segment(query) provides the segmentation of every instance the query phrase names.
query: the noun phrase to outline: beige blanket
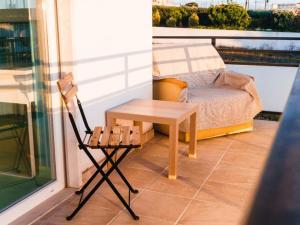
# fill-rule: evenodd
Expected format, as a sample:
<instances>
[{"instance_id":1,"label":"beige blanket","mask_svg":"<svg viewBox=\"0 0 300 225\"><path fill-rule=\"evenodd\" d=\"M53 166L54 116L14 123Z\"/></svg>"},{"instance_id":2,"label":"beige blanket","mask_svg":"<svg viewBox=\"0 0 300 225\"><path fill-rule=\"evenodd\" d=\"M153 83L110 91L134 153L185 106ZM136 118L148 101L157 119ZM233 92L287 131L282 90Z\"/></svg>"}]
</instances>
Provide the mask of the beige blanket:
<instances>
[{"instance_id":1,"label":"beige blanket","mask_svg":"<svg viewBox=\"0 0 300 225\"><path fill-rule=\"evenodd\" d=\"M242 74L232 71L222 71L216 79L214 83L215 88L216 87L228 87L230 88L242 90L248 93L249 93L253 100L253 102L256 106L256 113L260 112L262 109L262 104L259 97L256 87L255 88L254 78L248 75Z\"/></svg>"}]
</instances>

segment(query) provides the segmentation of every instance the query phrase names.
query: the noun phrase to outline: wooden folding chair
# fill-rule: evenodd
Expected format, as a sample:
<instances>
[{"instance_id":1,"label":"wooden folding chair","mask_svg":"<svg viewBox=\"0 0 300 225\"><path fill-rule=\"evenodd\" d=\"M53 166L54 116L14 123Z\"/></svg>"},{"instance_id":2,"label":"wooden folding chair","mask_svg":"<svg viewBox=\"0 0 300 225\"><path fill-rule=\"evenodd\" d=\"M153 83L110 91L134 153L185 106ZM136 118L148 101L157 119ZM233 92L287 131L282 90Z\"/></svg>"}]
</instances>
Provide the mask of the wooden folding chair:
<instances>
[{"instance_id":1,"label":"wooden folding chair","mask_svg":"<svg viewBox=\"0 0 300 225\"><path fill-rule=\"evenodd\" d=\"M67 218L67 220L71 220L79 211L102 184L103 184L105 180L135 220L140 219L133 211L130 206L130 193L138 193L138 190L133 188L118 167L120 163L133 148L139 148L141 145L139 127L128 127L124 126L106 127L95 127L93 131L90 128L83 110L82 105L77 96L77 85L73 83L73 78L72 74L68 74L57 82L62 97L68 111L69 118L79 145L79 149L84 151L97 170L84 185L81 189L75 192L77 195L81 195L79 203L75 210ZM115 169L129 189L129 199L127 203L109 178L109 176ZM77 128L72 111L71 106L73 103L74 98L75 98L84 124L86 129L84 138L82 139ZM98 163L89 151L88 148L95 149L100 149L106 157L103 163L99 165ZM83 199L83 194L86 189L97 176L98 174L103 176ZM116 161L111 160L120 149L125 149ZM110 162L111 166L106 172L102 169ZM109 153L108 149L112 149L113 150Z\"/></svg>"}]
</instances>

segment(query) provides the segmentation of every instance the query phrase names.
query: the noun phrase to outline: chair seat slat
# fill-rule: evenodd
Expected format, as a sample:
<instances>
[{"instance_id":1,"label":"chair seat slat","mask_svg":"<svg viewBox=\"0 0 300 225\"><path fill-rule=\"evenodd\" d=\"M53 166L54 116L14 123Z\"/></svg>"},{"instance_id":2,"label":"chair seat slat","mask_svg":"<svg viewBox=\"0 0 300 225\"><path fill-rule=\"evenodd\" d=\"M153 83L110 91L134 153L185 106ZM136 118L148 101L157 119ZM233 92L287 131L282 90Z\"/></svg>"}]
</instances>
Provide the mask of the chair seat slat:
<instances>
[{"instance_id":1,"label":"chair seat slat","mask_svg":"<svg viewBox=\"0 0 300 225\"><path fill-rule=\"evenodd\" d=\"M140 131L138 126L134 126L135 127L132 127L131 142L132 145L140 145L141 143L140 135Z\"/></svg>"},{"instance_id":2,"label":"chair seat slat","mask_svg":"<svg viewBox=\"0 0 300 225\"><path fill-rule=\"evenodd\" d=\"M112 146L116 146L120 145L121 139L121 131L120 127L113 127L112 132L110 135L109 141L109 145Z\"/></svg>"},{"instance_id":3,"label":"chair seat slat","mask_svg":"<svg viewBox=\"0 0 300 225\"><path fill-rule=\"evenodd\" d=\"M122 134L121 141L122 145L130 145L130 127L128 126L124 126L122 127L121 128L121 136Z\"/></svg>"},{"instance_id":4,"label":"chair seat slat","mask_svg":"<svg viewBox=\"0 0 300 225\"><path fill-rule=\"evenodd\" d=\"M92 147L97 147L98 145L102 130L102 127L95 127L94 131L93 132L91 139L90 137L89 146Z\"/></svg>"},{"instance_id":5,"label":"chair seat slat","mask_svg":"<svg viewBox=\"0 0 300 225\"><path fill-rule=\"evenodd\" d=\"M109 142L110 135L111 131L111 127L108 126L107 128L106 126L103 132L103 134L101 140L101 146L108 146Z\"/></svg>"}]
</instances>

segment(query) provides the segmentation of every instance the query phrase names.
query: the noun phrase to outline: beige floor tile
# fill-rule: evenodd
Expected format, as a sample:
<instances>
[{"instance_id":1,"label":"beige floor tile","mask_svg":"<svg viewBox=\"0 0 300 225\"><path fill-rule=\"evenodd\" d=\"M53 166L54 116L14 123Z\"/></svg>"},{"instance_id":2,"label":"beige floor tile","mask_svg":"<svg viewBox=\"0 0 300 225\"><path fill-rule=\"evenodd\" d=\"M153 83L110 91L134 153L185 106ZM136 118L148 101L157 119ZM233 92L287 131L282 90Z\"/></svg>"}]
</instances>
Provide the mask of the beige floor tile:
<instances>
[{"instance_id":1,"label":"beige floor tile","mask_svg":"<svg viewBox=\"0 0 300 225\"><path fill-rule=\"evenodd\" d=\"M257 145L250 143L245 143L244 141L238 140L234 140L228 151L235 151L241 153L259 154L263 154L268 155L270 151L270 146L266 147L257 146Z\"/></svg>"},{"instance_id":2,"label":"beige floor tile","mask_svg":"<svg viewBox=\"0 0 300 225\"><path fill-rule=\"evenodd\" d=\"M223 183L233 184L249 186L253 186L257 181L260 174L260 171L257 169L244 168L236 167L233 166L228 164L222 164L222 161L221 164L217 167L209 178L208 181L213 181Z\"/></svg>"},{"instance_id":3,"label":"beige floor tile","mask_svg":"<svg viewBox=\"0 0 300 225\"><path fill-rule=\"evenodd\" d=\"M197 148L201 150L202 149L214 149L223 150L227 149L230 144L231 144L232 140L227 137L229 136L224 136L226 137L220 137L209 139L201 140L197 142Z\"/></svg>"},{"instance_id":4,"label":"beige floor tile","mask_svg":"<svg viewBox=\"0 0 300 225\"><path fill-rule=\"evenodd\" d=\"M188 160L183 160L179 161L178 166L178 177L188 181L195 181L200 182L204 180L212 171L216 164L208 161L207 162L203 160L201 161L196 161L190 160L186 159ZM165 176L167 176L167 171L165 171Z\"/></svg>"},{"instance_id":5,"label":"beige floor tile","mask_svg":"<svg viewBox=\"0 0 300 225\"><path fill-rule=\"evenodd\" d=\"M237 225L240 219L241 211L238 207L231 206L220 201L209 201L203 200L199 201L193 200L192 202L185 212L183 216L179 222L179 224L186 225L197 225L195 224L202 225Z\"/></svg>"},{"instance_id":6,"label":"beige floor tile","mask_svg":"<svg viewBox=\"0 0 300 225\"><path fill-rule=\"evenodd\" d=\"M248 168L258 169L262 168L265 163L267 156L267 154L263 152L259 153L258 152L256 153L244 151L231 151L229 150L224 156L222 159L222 163L226 163L230 165L234 165L235 167Z\"/></svg>"},{"instance_id":7,"label":"beige floor tile","mask_svg":"<svg viewBox=\"0 0 300 225\"><path fill-rule=\"evenodd\" d=\"M36 225L60 225L64 224L77 225L91 224L92 225L97 224L102 225L107 224L110 220L116 216L116 213L112 212L112 210L98 206L97 204L88 204L92 202L90 202L85 205L81 210L71 221L67 221L66 218L75 208L77 204L74 202L69 202L67 203L62 205L58 207L47 215L41 220L33 224Z\"/></svg>"},{"instance_id":8,"label":"beige floor tile","mask_svg":"<svg viewBox=\"0 0 300 225\"><path fill-rule=\"evenodd\" d=\"M153 143L147 144L143 150L142 152L141 150L141 155L148 157L158 157L167 158L169 154L169 145L168 143L164 144L159 142L157 143Z\"/></svg>"},{"instance_id":9,"label":"beige floor tile","mask_svg":"<svg viewBox=\"0 0 300 225\"><path fill-rule=\"evenodd\" d=\"M172 225L175 223L167 221L151 217L143 216L142 215L138 221L132 219L132 218L128 213L124 212L123 212L118 216L108 225Z\"/></svg>"},{"instance_id":10,"label":"beige floor tile","mask_svg":"<svg viewBox=\"0 0 300 225\"><path fill-rule=\"evenodd\" d=\"M203 148L201 147L197 149L197 158L193 160L199 161L203 161L215 163L219 161L219 160L222 156L226 150L222 148L216 148L212 147L212 148L207 147Z\"/></svg>"},{"instance_id":11,"label":"beige floor tile","mask_svg":"<svg viewBox=\"0 0 300 225\"><path fill-rule=\"evenodd\" d=\"M145 216L148 217L152 217L166 221L175 222L184 209L188 205L189 199L178 197L166 195L163 193L161 193L145 190L140 197L136 199L133 204L133 208L137 214L141 217Z\"/></svg>"},{"instance_id":12,"label":"beige floor tile","mask_svg":"<svg viewBox=\"0 0 300 225\"><path fill-rule=\"evenodd\" d=\"M245 205L245 201L249 199L249 193L251 189L250 187L243 185L230 184L211 181L209 181L205 183L205 184L201 189L201 190L198 194L195 199L201 201L219 201L230 206L237 207L242 207Z\"/></svg>"},{"instance_id":13,"label":"beige floor tile","mask_svg":"<svg viewBox=\"0 0 300 225\"><path fill-rule=\"evenodd\" d=\"M270 148L271 145L273 141L273 136L275 135L267 135L256 131L254 132L249 132L240 134L232 135L229 138L232 140L236 140L242 142L242 143L258 147L265 148Z\"/></svg>"},{"instance_id":14,"label":"beige floor tile","mask_svg":"<svg viewBox=\"0 0 300 225\"><path fill-rule=\"evenodd\" d=\"M155 180L159 178L159 173L154 172L146 170L133 168L129 167L125 167L121 169L121 171L127 179L132 186L137 189L143 189L149 187ZM113 183L125 186L125 184L117 172L114 172L111 177L110 177L113 182Z\"/></svg>"},{"instance_id":15,"label":"beige floor tile","mask_svg":"<svg viewBox=\"0 0 300 225\"><path fill-rule=\"evenodd\" d=\"M139 169L160 173L168 166L168 158L156 157L151 157L141 154L138 155L134 157L129 161L125 164L121 165L121 167L126 167Z\"/></svg>"},{"instance_id":16,"label":"beige floor tile","mask_svg":"<svg viewBox=\"0 0 300 225\"><path fill-rule=\"evenodd\" d=\"M171 180L166 177L166 175L163 175L153 183L148 189L159 192L163 193L167 193L169 194L187 198L192 198L197 191L200 187L203 182L203 180L196 181L182 176L180 176L175 180Z\"/></svg>"},{"instance_id":17,"label":"beige floor tile","mask_svg":"<svg viewBox=\"0 0 300 225\"><path fill-rule=\"evenodd\" d=\"M269 129L272 132L276 132L276 130L277 130L279 126L279 122L273 121L259 120L255 120L254 122L254 126L255 130Z\"/></svg>"}]
</instances>

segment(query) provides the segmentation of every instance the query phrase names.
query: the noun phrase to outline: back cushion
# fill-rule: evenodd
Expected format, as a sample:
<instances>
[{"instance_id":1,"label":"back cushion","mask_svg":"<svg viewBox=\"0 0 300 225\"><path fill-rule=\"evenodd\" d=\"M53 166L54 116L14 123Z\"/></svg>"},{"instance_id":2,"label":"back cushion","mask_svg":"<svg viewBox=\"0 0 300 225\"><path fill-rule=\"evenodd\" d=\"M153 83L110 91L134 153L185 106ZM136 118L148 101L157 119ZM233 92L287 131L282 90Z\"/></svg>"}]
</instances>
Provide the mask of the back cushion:
<instances>
[{"instance_id":1,"label":"back cushion","mask_svg":"<svg viewBox=\"0 0 300 225\"><path fill-rule=\"evenodd\" d=\"M187 82L190 88L200 87L207 86L211 85L219 73L225 69L225 65L222 59L216 50L211 44L203 43L197 44L153 44L153 75L154 79L159 79L169 77L173 77Z\"/></svg>"}]
</instances>

